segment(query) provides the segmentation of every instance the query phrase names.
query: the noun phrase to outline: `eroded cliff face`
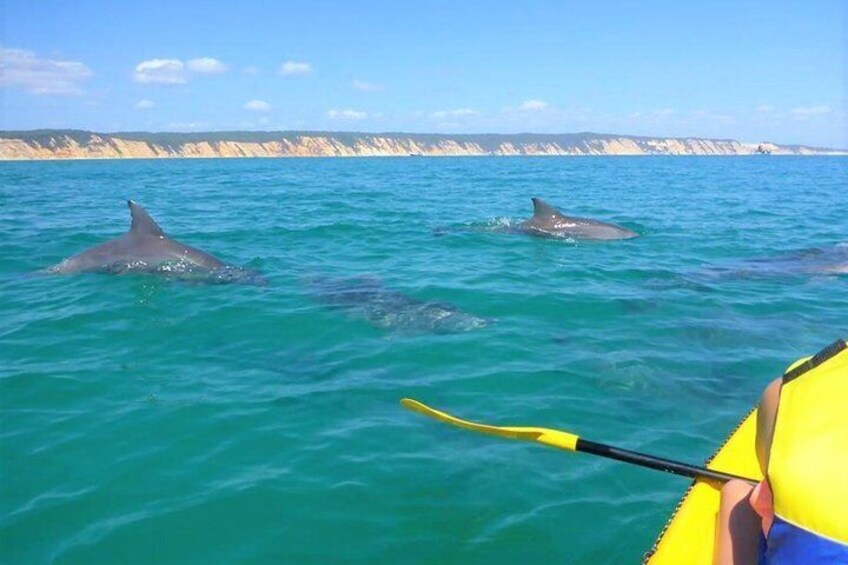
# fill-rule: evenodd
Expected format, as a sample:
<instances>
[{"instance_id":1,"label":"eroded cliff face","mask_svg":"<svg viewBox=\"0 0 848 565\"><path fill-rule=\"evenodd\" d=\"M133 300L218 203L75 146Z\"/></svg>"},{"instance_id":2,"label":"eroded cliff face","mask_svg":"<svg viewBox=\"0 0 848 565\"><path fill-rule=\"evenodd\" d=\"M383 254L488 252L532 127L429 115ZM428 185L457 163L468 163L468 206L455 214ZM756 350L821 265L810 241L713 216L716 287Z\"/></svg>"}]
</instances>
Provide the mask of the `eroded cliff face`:
<instances>
[{"instance_id":1,"label":"eroded cliff face","mask_svg":"<svg viewBox=\"0 0 848 565\"><path fill-rule=\"evenodd\" d=\"M187 134L174 134L175 140L157 141L163 134L150 134L150 139L144 140L142 134L112 135L83 132L28 135L24 132L17 135L0 135L0 160L76 159L300 157L414 156L533 155L748 155L766 152L773 154L831 154L840 152L795 146L780 146L768 143L747 144L732 140L657 138L614 136L571 135L567 141L547 141L523 140L521 135L480 136L481 141L474 141L474 136L350 134L311 134L294 135L282 133L273 140L274 134L263 133L256 136L266 139L254 141L226 139L227 133L209 134L210 140L202 140L203 134L192 134L190 141ZM246 137L243 133L232 137Z\"/></svg>"}]
</instances>

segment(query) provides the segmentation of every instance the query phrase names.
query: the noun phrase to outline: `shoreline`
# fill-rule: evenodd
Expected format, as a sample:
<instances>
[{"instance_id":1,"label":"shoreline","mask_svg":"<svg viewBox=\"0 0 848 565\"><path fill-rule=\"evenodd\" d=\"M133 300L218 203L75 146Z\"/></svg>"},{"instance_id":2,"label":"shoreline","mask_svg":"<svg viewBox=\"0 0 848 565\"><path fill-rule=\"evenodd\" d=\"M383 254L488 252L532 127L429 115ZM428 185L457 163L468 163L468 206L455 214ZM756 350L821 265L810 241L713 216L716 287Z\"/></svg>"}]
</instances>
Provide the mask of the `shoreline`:
<instances>
[{"instance_id":1,"label":"shoreline","mask_svg":"<svg viewBox=\"0 0 848 565\"><path fill-rule=\"evenodd\" d=\"M188 133L127 133L105 134L74 130L35 130L26 132L0 132L0 161L48 160L214 158L367 157L403 157L486 156L499 157L522 156L637 156L660 155L676 156L815 155L848 155L848 150L791 145L779 145L767 142L753 143L725 139L648 137L589 133L565 134L408 134L400 133L374 134L342 132L226 132Z\"/></svg>"},{"instance_id":2,"label":"shoreline","mask_svg":"<svg viewBox=\"0 0 848 565\"><path fill-rule=\"evenodd\" d=\"M338 159L342 160L365 159L402 159L423 157L434 159L457 158L533 158L548 159L559 158L574 159L597 158L649 158L654 157L687 158L761 158L759 154L646 154L587 154L583 155L555 154L506 155L486 154L449 154L410 156L389 154L381 155L355 155L345 156L323 155L294 155L248 156L233 157L212 155L208 156L168 156L160 157L138 156L93 157L75 156L71 157L9 158L0 156L0 163L43 162L81 162L104 161L204 161L223 160L227 161L250 160ZM834 152L830 153L816 153L796 154L784 153L766 156L770 157L802 157L806 158L825 157L847 157L848 152Z\"/></svg>"}]
</instances>

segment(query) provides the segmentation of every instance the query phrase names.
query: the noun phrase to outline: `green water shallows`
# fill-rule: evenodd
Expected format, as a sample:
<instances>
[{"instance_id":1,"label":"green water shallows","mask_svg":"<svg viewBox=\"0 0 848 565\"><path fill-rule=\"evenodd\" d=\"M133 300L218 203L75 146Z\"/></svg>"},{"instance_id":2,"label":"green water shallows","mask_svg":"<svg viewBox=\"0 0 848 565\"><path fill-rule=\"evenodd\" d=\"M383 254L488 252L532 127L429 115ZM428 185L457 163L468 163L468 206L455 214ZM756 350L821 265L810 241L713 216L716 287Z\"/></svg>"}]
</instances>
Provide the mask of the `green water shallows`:
<instances>
[{"instance_id":1,"label":"green water shallows","mask_svg":"<svg viewBox=\"0 0 848 565\"><path fill-rule=\"evenodd\" d=\"M618 158L321 159L0 163L0 563L182 562L583 563L639 561L687 484L683 479L616 463L477 436L429 422L400 408L397 400L408 395L469 418L495 423L557 426L600 441L700 463L757 398L762 387L791 361L848 334L847 277L799 270L794 265L820 256L798 250L817 248L844 253L848 234L848 158ZM146 276L42 276L32 272L128 229L127 197L142 203L170 235L231 262L263 271L269 287L185 284ZM392 332L328 307L310 295L302 280L316 273L336 277L367 275L417 300L441 301L495 322L484 329L448 335ZM486 225L529 216L531 196L539 196L568 212L621 224L644 235L636 240L595 244L439 228Z\"/></svg>"}]
</instances>

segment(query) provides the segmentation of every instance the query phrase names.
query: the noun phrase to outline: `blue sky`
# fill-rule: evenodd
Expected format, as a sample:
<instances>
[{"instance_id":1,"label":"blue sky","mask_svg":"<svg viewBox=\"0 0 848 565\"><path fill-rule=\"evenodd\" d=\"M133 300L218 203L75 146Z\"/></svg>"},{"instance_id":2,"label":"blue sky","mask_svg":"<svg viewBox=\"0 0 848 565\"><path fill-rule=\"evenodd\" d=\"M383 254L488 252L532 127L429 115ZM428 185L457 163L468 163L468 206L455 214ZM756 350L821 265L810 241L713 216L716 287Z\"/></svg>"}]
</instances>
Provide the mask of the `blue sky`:
<instances>
[{"instance_id":1,"label":"blue sky","mask_svg":"<svg viewBox=\"0 0 848 565\"><path fill-rule=\"evenodd\" d=\"M848 53L848 3L843 0L734 2L568 1L477 2L471 1L308 2L156 1L139 2L3 0L0 4L0 129L75 128L98 131L321 130L469 133L564 132L586 131L661 136L698 136L848 148L846 112Z\"/></svg>"}]
</instances>

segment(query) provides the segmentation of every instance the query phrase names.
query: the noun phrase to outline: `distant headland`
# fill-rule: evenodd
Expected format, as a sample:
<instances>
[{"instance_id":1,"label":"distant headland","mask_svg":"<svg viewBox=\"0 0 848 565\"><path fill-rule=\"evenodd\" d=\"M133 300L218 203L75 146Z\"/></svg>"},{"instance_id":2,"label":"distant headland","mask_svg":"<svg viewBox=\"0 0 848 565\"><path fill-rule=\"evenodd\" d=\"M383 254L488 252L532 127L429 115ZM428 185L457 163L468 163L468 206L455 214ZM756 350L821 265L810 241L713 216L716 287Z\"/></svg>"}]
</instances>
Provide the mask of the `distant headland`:
<instances>
[{"instance_id":1,"label":"distant headland","mask_svg":"<svg viewBox=\"0 0 848 565\"><path fill-rule=\"evenodd\" d=\"M589 133L553 134L425 134L292 131L264 132L231 131L227 132L169 133L129 132L107 134L78 130L32 130L28 131L0 131L0 160L160 158L224 158L410 156L499 156L532 155L568 156L599 155L846 155L848 151L797 145L780 145L766 142L746 143L731 139L671 138Z\"/></svg>"}]
</instances>

